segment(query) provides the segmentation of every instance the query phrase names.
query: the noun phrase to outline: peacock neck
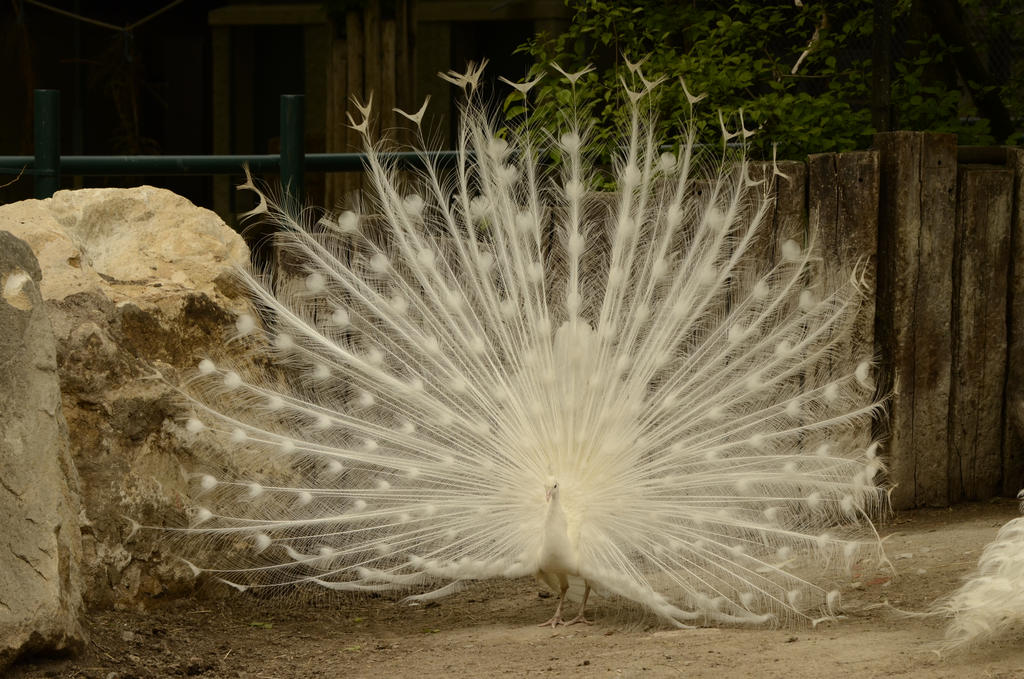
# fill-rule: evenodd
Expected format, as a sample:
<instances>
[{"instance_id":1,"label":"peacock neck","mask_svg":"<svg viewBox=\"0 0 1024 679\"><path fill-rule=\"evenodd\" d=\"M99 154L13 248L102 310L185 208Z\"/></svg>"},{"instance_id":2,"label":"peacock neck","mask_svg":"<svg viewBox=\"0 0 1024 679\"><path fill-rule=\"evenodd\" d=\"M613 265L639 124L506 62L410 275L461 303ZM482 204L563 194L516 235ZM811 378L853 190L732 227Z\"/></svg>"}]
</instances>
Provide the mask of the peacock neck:
<instances>
[{"instance_id":1,"label":"peacock neck","mask_svg":"<svg viewBox=\"0 0 1024 679\"><path fill-rule=\"evenodd\" d=\"M566 521L566 517L557 493L552 495L548 503L546 518L546 524L550 526L561 526L564 532Z\"/></svg>"},{"instance_id":2,"label":"peacock neck","mask_svg":"<svg viewBox=\"0 0 1024 679\"><path fill-rule=\"evenodd\" d=\"M578 562L573 543L569 535L567 518L556 492L549 500L547 510L544 527L543 544L540 557L541 569L551 573L577 574Z\"/></svg>"}]
</instances>

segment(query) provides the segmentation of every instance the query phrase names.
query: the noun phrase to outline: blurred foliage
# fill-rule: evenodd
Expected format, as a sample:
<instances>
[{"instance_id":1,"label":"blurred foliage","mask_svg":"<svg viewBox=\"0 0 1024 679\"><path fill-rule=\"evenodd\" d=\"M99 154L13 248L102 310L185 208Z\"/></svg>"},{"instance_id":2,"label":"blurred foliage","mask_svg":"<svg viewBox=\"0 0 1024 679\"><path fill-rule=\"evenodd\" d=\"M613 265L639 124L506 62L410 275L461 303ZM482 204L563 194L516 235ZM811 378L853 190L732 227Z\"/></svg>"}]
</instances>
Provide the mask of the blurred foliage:
<instances>
[{"instance_id":1,"label":"blurred foliage","mask_svg":"<svg viewBox=\"0 0 1024 679\"><path fill-rule=\"evenodd\" d=\"M668 81L657 89L655 106L664 138L678 137L685 120L692 119L701 142L721 143L720 110L732 131L738 127L738 111L742 110L746 127L760 129L748 142L753 155L770 158L775 144L780 158L796 158L809 153L867 148L873 131L871 111L873 3L852 3L839 0L688 0L566 0L575 15L567 32L555 37L541 35L521 48L536 60L530 77L548 73L529 96L533 124L558 121L575 102L593 102L586 115L594 122L592 143L607 155L628 115L622 83L632 77L623 60L642 61L644 77ZM996 143L958 79L951 58L955 51L936 34L917 35L905 28L906 40L893 40L891 78L893 128L955 132L963 145ZM1009 31L1018 39L1024 39L1021 8L1011 0L961 0L961 7L991 23L990 29ZM552 62L571 72L592 64L596 70L581 77L571 95L569 83L549 66ZM896 0L892 25L907 26L911 0ZM506 116L518 121L524 101L515 91L505 100ZM708 95L692 111L678 83L681 76L690 92ZM1019 78L1010 78L1004 87L1008 95L1020 90ZM1021 115L1019 96L1012 114Z\"/></svg>"}]
</instances>

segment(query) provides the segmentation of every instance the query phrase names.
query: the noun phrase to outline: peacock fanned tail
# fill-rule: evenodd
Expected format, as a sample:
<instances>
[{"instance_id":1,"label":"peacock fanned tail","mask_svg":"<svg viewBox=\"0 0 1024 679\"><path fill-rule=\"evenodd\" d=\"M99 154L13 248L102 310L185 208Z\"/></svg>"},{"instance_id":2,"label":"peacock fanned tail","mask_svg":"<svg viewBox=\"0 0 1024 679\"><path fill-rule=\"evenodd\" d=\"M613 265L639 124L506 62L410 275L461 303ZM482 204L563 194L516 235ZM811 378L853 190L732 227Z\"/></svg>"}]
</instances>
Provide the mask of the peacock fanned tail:
<instances>
[{"instance_id":1,"label":"peacock fanned tail","mask_svg":"<svg viewBox=\"0 0 1024 679\"><path fill-rule=\"evenodd\" d=\"M186 534L214 541L225 564L197 568L242 588L309 583L344 591L406 590L421 598L444 595L468 580L537 575L545 538L546 488L556 478L575 575L609 594L638 603L674 624L784 621L833 615L840 604L827 572L879 553L870 519L885 503L878 444L870 438L870 420L880 409L869 356L852 356L852 328L867 291L856 269L836 277L812 246L790 240L776 244L777 257L765 257L775 176L741 155L747 129L723 133L730 146L700 147L691 128L677 152L664 152L648 110L658 87L632 63L622 91L630 114L610 173L589 152L594 132L569 106L559 130L538 129L528 120L501 134L475 96L483 66L445 77L467 93L453 166L442 165L424 151L421 171L399 170L369 135L371 106L361 106L351 125L364 136L370 191L337 217L297 218L261 193L256 213L276 222L277 272L242 273L259 315L239 318L238 329L275 369L258 376L205 360L188 386L193 414L186 424L198 443L212 435L247 453L253 481L197 474L201 503ZM424 110L404 116L419 130ZM529 101L531 83L514 85ZM580 73L562 73L574 85Z\"/></svg>"}]
</instances>

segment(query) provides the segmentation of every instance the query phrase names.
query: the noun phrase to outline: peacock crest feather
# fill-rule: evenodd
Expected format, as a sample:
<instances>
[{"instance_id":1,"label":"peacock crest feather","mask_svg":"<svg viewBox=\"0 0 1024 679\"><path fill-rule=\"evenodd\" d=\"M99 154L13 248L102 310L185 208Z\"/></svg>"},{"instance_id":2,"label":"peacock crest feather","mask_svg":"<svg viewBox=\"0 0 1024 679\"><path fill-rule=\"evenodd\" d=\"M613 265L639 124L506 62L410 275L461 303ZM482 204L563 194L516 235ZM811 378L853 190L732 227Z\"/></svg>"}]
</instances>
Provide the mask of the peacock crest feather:
<instances>
[{"instance_id":1,"label":"peacock crest feather","mask_svg":"<svg viewBox=\"0 0 1024 679\"><path fill-rule=\"evenodd\" d=\"M663 152L647 110L657 87L633 63L623 88L632 119L609 173L586 150L593 131L570 106L560 130L537 130L530 121L500 134L476 96L482 66L443 76L466 92L454 166L443 166L424 150L420 172L399 171L369 136L371 105L360 105L351 125L364 135L370 191L336 217L297 219L249 182L261 201L254 213L279 223L275 241L285 273L242 273L260 318L241 317L237 326L288 378L251 376L205 359L187 389L194 413L186 426L198 439L212 435L254 455L254 481L198 476L202 501L187 532L219 540L231 564L204 570L241 588L309 582L343 591L410 590L420 599L446 594L470 579L537 575L564 594L569 577L641 605L672 623L757 623L833 615L840 597L819 572L879 552L869 518L885 504L878 447L866 431L879 408L870 357L850 357L851 330L866 293L855 266L828 288L815 247L786 239L772 262L763 257L776 176L741 155L747 129L726 130L721 149L700 147L691 129L677 152ZM419 130L424 111L405 115ZM513 84L528 100L531 83Z\"/></svg>"}]
</instances>

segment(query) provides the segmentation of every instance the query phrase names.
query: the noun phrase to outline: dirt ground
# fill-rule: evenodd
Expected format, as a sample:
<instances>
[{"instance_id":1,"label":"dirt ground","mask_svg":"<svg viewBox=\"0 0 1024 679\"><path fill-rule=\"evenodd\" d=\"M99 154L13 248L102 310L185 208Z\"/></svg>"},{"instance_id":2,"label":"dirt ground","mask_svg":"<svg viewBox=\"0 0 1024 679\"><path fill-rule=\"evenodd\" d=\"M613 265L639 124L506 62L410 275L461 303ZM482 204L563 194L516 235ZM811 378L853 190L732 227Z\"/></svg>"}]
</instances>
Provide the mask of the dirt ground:
<instances>
[{"instance_id":1,"label":"dirt ground","mask_svg":"<svg viewBox=\"0 0 1024 679\"><path fill-rule=\"evenodd\" d=\"M77 658L29 658L10 670L11 679L54 677L113 679L188 676L209 678L414 677L707 677L807 678L814 677L999 678L1024 677L1024 627L998 640L941 658L928 647L942 638L943 620L900 616L879 603L885 602L909 610L922 610L934 599L953 590L1003 523L1017 515L1017 502L1003 501L902 513L882 526L887 552L899 574L893 579L877 573L851 576L844 588L844 602L852 612L845 619L813 628L676 630L618 609L612 600L598 601L592 612L596 624L549 629L534 626L551 615L555 602L531 580L480 583L435 605L411 606L394 598L354 598L304 603L281 599L258 601L239 593L218 601L176 601L146 612L93 612L86 619L91 641Z\"/></svg>"}]
</instances>

